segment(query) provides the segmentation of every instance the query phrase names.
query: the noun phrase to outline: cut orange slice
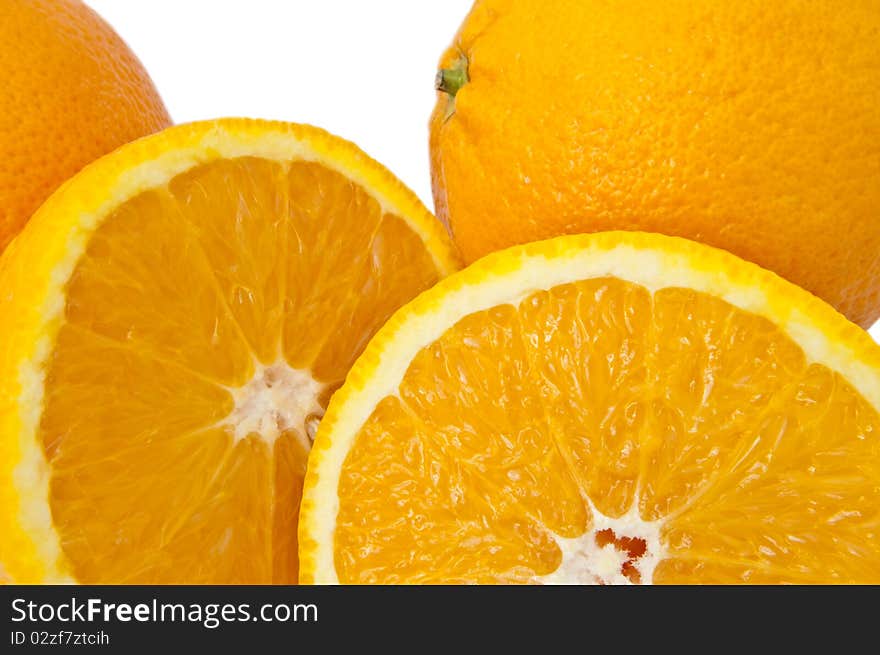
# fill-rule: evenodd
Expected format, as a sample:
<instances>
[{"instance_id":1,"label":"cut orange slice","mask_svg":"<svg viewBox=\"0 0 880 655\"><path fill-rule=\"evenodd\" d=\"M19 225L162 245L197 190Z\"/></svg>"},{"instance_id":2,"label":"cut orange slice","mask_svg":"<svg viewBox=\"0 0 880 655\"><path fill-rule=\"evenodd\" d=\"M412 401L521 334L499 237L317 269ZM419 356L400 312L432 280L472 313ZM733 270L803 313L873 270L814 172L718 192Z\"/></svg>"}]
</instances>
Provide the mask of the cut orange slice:
<instances>
[{"instance_id":1,"label":"cut orange slice","mask_svg":"<svg viewBox=\"0 0 880 655\"><path fill-rule=\"evenodd\" d=\"M770 273L726 253L688 241L645 233L611 233L555 239L497 253L446 279L399 311L376 335L332 401L316 438L306 479L299 535L303 582L382 583L520 582L537 583L880 583L880 348L861 330L814 297Z\"/></svg>"},{"instance_id":2,"label":"cut orange slice","mask_svg":"<svg viewBox=\"0 0 880 655\"><path fill-rule=\"evenodd\" d=\"M16 582L73 580L92 583L248 583L297 582L296 528L302 481L313 431L329 399L372 334L396 308L455 268L457 262L443 229L415 197L388 172L349 143L311 127L258 121L224 120L176 127L125 147L85 169L54 195L0 260L0 566Z\"/></svg>"}]
</instances>

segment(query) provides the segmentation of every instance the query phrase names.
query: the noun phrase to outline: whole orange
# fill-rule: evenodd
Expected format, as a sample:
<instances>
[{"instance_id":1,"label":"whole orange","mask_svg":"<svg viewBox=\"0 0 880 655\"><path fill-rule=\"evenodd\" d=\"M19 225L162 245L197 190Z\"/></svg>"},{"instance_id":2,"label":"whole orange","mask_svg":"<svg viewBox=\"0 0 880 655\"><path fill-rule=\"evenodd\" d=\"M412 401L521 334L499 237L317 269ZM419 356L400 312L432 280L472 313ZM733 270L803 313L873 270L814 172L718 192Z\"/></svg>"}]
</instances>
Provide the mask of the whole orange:
<instances>
[{"instance_id":1,"label":"whole orange","mask_svg":"<svg viewBox=\"0 0 880 655\"><path fill-rule=\"evenodd\" d=\"M0 0L0 253L49 194L84 165L123 144L172 124L169 115L153 84L140 62L118 35L97 14L78 0Z\"/></svg>"},{"instance_id":2,"label":"whole orange","mask_svg":"<svg viewBox=\"0 0 880 655\"><path fill-rule=\"evenodd\" d=\"M437 214L450 226L466 260L471 261L492 250L564 233L625 229L652 231L693 238L728 250L781 274L831 303L852 320L867 327L880 315L880 4L875 0L737 0L516 0L477 1L441 62L438 102L431 120L432 181Z\"/></svg>"}]
</instances>

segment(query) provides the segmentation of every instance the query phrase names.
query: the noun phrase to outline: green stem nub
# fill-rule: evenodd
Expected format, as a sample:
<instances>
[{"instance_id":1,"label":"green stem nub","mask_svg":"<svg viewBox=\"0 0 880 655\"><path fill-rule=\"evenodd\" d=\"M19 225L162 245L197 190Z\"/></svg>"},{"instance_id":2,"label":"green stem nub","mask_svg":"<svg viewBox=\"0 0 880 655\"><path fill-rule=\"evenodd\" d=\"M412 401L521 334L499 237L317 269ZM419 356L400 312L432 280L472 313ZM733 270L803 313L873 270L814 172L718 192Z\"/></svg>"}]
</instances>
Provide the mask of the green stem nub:
<instances>
[{"instance_id":1,"label":"green stem nub","mask_svg":"<svg viewBox=\"0 0 880 655\"><path fill-rule=\"evenodd\" d=\"M439 70L435 79L435 88L440 91L447 93L450 97L454 98L459 90L468 82L467 64L466 60L460 59L453 67Z\"/></svg>"}]
</instances>

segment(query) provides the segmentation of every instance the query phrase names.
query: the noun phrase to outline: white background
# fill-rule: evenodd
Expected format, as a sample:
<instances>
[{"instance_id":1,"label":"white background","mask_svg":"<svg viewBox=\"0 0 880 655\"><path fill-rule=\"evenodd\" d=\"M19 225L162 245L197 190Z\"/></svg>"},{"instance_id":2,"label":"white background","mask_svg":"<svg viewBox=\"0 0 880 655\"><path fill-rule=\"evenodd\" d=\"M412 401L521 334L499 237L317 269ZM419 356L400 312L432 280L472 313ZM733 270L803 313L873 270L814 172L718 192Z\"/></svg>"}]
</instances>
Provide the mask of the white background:
<instances>
[{"instance_id":1,"label":"white background","mask_svg":"<svg viewBox=\"0 0 880 655\"><path fill-rule=\"evenodd\" d=\"M150 74L176 123L225 116L259 117L315 124L354 142L389 168L431 207L427 123L435 101L434 76L440 55L451 42L473 0L86 0L130 45Z\"/></svg>"},{"instance_id":2,"label":"white background","mask_svg":"<svg viewBox=\"0 0 880 655\"><path fill-rule=\"evenodd\" d=\"M432 208L428 163L427 122L435 100L433 82L437 61L470 8L470 0L87 0L127 41L148 70L176 123L225 116L262 117L315 124L353 141L386 165ZM880 323L870 332L880 339Z\"/></svg>"}]
</instances>

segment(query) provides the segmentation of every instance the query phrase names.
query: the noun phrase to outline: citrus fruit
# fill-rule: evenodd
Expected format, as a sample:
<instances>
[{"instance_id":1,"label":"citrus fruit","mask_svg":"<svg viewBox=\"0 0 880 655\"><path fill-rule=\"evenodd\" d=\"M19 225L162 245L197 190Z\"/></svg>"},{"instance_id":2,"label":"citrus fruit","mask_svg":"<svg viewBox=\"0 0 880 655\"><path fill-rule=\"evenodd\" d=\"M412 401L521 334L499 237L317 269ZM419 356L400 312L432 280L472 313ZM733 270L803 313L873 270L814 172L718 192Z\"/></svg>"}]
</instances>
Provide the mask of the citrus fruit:
<instances>
[{"instance_id":1,"label":"citrus fruit","mask_svg":"<svg viewBox=\"0 0 880 655\"><path fill-rule=\"evenodd\" d=\"M380 583L527 582L564 583L749 583L880 582L880 345L820 300L767 271L722 251L683 239L634 231L561 237L496 253L439 283L397 312L373 339L334 398L318 431L306 478L300 525L301 581L306 582Z\"/></svg>"},{"instance_id":2,"label":"citrus fruit","mask_svg":"<svg viewBox=\"0 0 880 655\"><path fill-rule=\"evenodd\" d=\"M3 90L0 101L0 253L38 207L57 186L89 162L123 144L171 125L170 118L153 84L140 62L118 35L97 14L78 0L0 0L0 80Z\"/></svg>"},{"instance_id":3,"label":"citrus fruit","mask_svg":"<svg viewBox=\"0 0 880 655\"><path fill-rule=\"evenodd\" d=\"M174 127L126 146L88 166L51 196L0 260L0 564L18 582L73 580L92 583L260 583L297 581L296 525L302 480L314 427L358 352L393 310L455 268L455 257L442 227L392 175L351 144L310 126L230 119Z\"/></svg>"},{"instance_id":4,"label":"citrus fruit","mask_svg":"<svg viewBox=\"0 0 880 655\"><path fill-rule=\"evenodd\" d=\"M432 176L437 217L449 223L466 262L493 250L562 234L615 230L638 230L682 236L723 248L773 271L816 294L865 328L880 316L880 34L880 9L874 0L820 1L630 0L484 0L476 4L441 62L440 91L431 123Z\"/></svg>"}]
</instances>

